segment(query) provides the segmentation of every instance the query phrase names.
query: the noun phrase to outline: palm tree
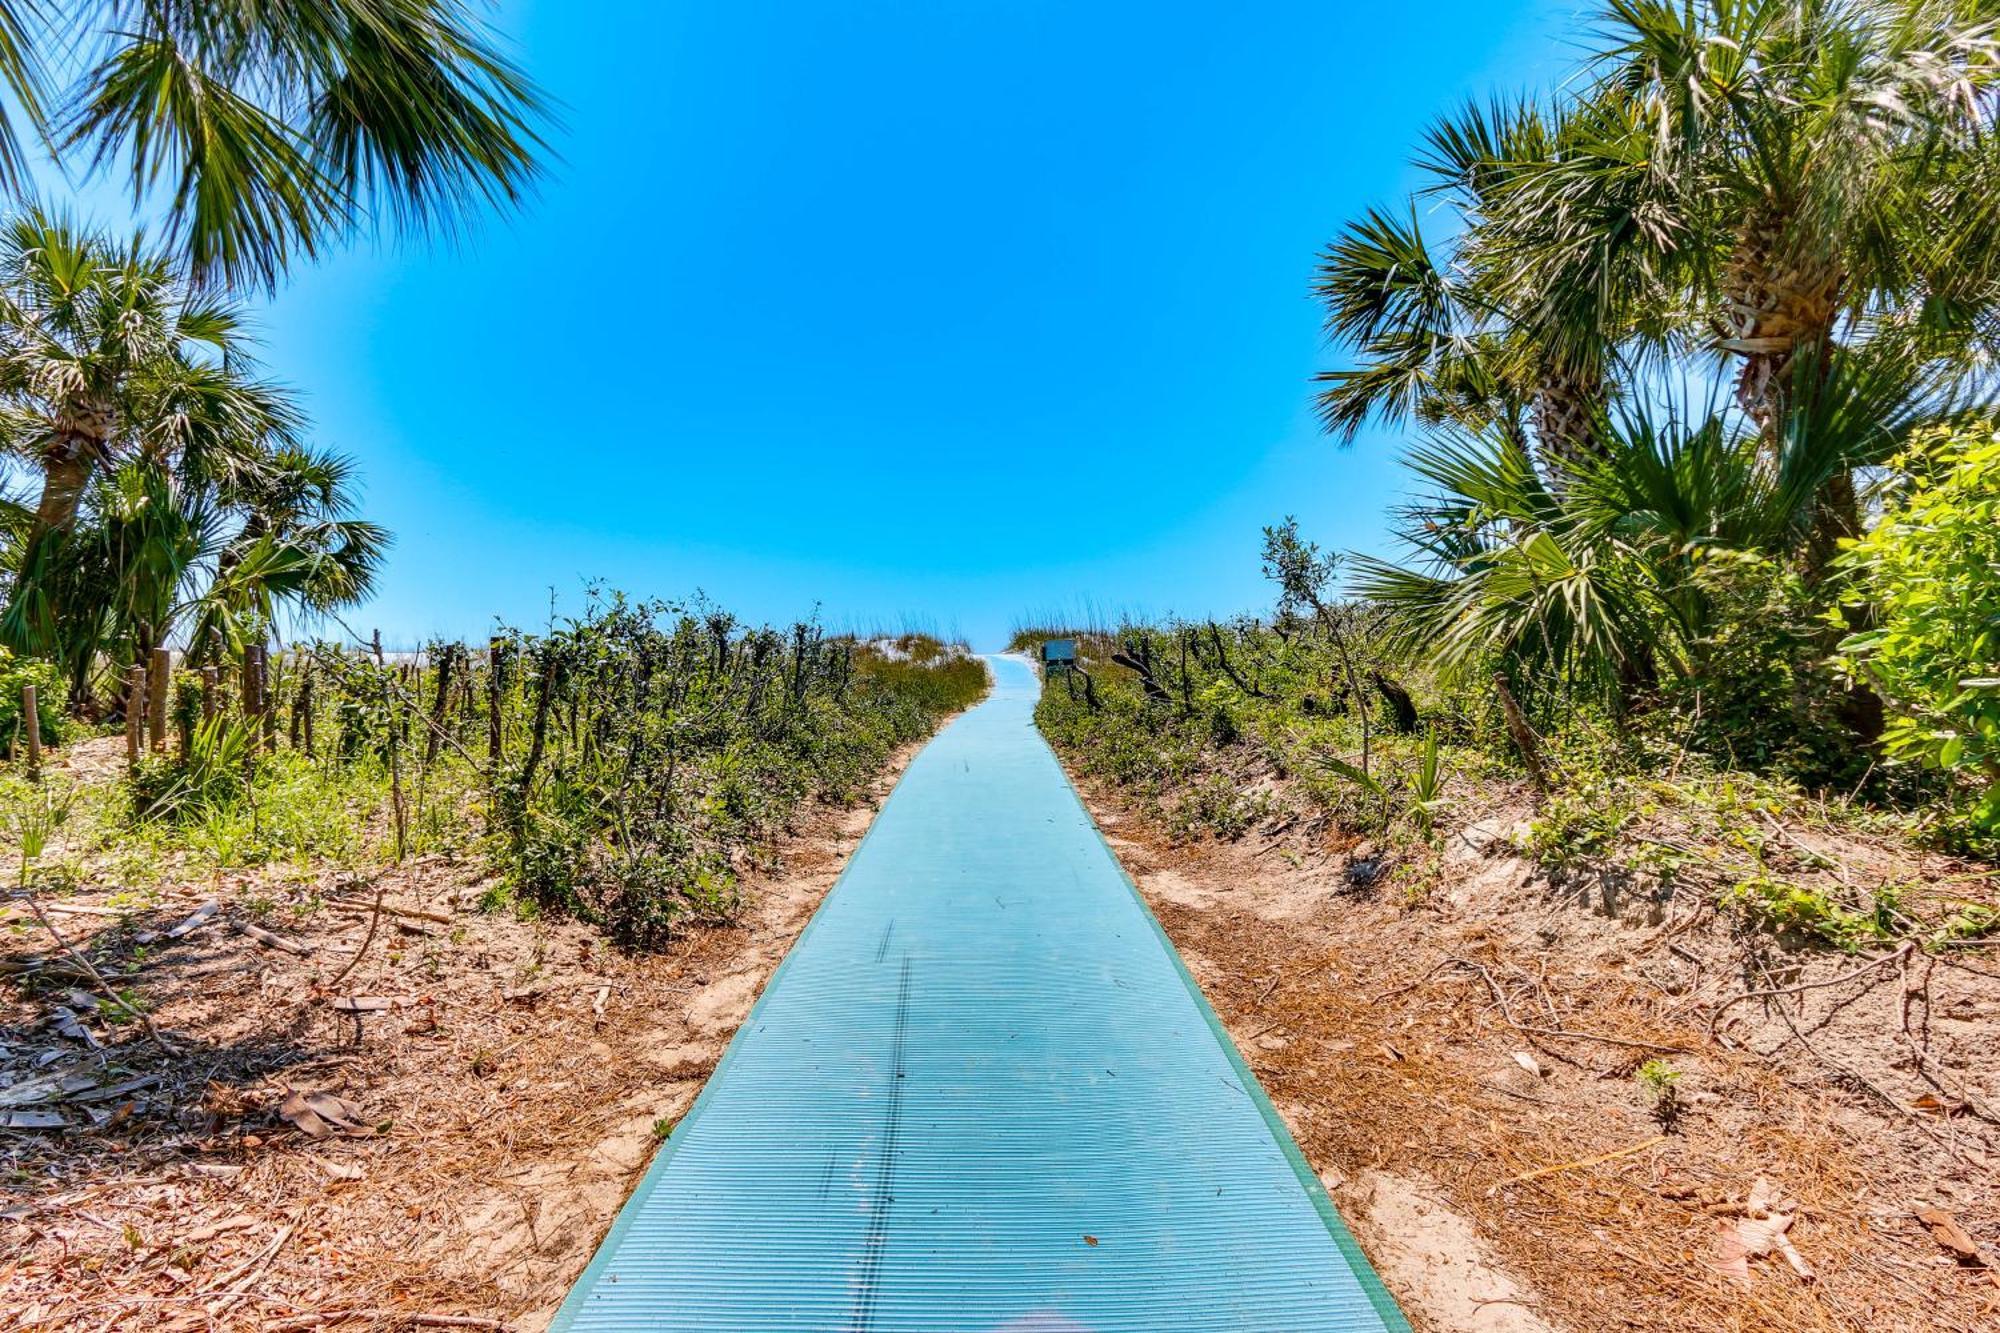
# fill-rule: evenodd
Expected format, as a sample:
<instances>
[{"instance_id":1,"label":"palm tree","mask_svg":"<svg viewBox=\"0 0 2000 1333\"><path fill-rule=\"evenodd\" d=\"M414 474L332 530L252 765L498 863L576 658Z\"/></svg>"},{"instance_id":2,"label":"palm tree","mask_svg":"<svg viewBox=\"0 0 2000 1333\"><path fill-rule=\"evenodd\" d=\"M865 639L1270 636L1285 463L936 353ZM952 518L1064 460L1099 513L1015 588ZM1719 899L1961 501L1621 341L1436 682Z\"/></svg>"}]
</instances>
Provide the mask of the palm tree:
<instances>
[{"instance_id":1,"label":"palm tree","mask_svg":"<svg viewBox=\"0 0 2000 1333\"><path fill-rule=\"evenodd\" d=\"M243 337L244 315L234 302L191 293L176 278L171 260L138 237L122 245L41 208L29 208L0 229L0 394L6 405L2 443L39 463L43 480L33 534L61 532L73 523L86 485L122 451L141 452L162 461L188 454L193 465L221 475L258 452L267 440L289 440L299 424L298 414L281 392L247 374L254 366Z\"/></svg>"},{"instance_id":2,"label":"palm tree","mask_svg":"<svg viewBox=\"0 0 2000 1333\"><path fill-rule=\"evenodd\" d=\"M1714 357L1732 363L1739 405L1770 436L1852 344L1890 338L1960 367L2000 350L2000 141L1994 137L1997 14L1989 0L1608 0L1597 33L1600 46L1581 91L1539 110L1527 103L1464 110L1433 128L1421 163L1452 213L1441 259L1416 230L1371 213L1329 248L1319 285L1334 342L1358 357L1355 368L1331 372L1320 403L1330 426L1347 435L1372 414L1479 425L1506 417L1486 404L1468 417L1463 384L1503 386L1500 402L1522 404L1542 464L1559 485L1564 463L1591 451L1587 424L1601 406L1646 383L1700 375ZM1815 567L1859 522L1853 475L1829 475L1817 500L1807 565Z\"/></svg>"},{"instance_id":3,"label":"palm tree","mask_svg":"<svg viewBox=\"0 0 2000 1333\"><path fill-rule=\"evenodd\" d=\"M300 464L302 417L286 391L258 377L241 311L232 303L176 282L173 262L138 238L121 244L40 210L29 210L0 230L0 447L28 464L39 487L31 514L11 528L5 563L13 576L0 617L0 644L61 663L81 700L103 652L127 660L163 641L200 584L193 572L212 569L235 532L232 516L254 511ZM294 504L273 508L269 526L287 542L320 543L312 568L335 570L329 556L348 550L362 587L381 543L364 528L344 546L339 524L352 521L345 513L314 515ZM323 533L306 530L311 520L336 523Z\"/></svg>"},{"instance_id":4,"label":"palm tree","mask_svg":"<svg viewBox=\"0 0 2000 1333\"><path fill-rule=\"evenodd\" d=\"M380 526L355 518L350 464L336 455L289 447L277 450L262 466L218 483L187 462L174 469L143 455L126 459L93 482L73 537L33 578L52 610L49 655L65 667L76 699L87 699L95 670L145 660L153 647L178 638L187 644L189 662L217 662L263 640L287 612L308 617L349 607L369 595L389 538Z\"/></svg>"},{"instance_id":5,"label":"palm tree","mask_svg":"<svg viewBox=\"0 0 2000 1333\"><path fill-rule=\"evenodd\" d=\"M1568 461L1597 452L1590 431L1598 411L1615 393L1613 360L1620 330L1606 323L1604 309L1569 306L1558 319L1531 320L1500 282L1507 256L1492 245L1495 210L1504 208L1518 174L1557 153L1575 126L1561 111L1524 102L1468 105L1431 126L1417 164L1430 181L1418 197L1438 200L1448 216L1443 244L1426 237L1412 198L1406 220L1374 209L1348 226L1324 252L1313 290L1325 307L1328 339L1354 357L1353 365L1321 373L1320 413L1328 430L1349 441L1368 420L1501 429L1533 444L1556 481Z\"/></svg>"},{"instance_id":6,"label":"palm tree","mask_svg":"<svg viewBox=\"0 0 2000 1333\"><path fill-rule=\"evenodd\" d=\"M461 0L303 0L297 3L203 0L0 0L0 79L12 100L0 99L0 187L23 194L28 140L47 147L59 164L122 174L135 203L156 202L165 207L172 242L197 280L272 284L288 265L362 229L454 227L471 205L518 202L537 176L538 126L547 115L540 95Z\"/></svg>"},{"instance_id":7,"label":"palm tree","mask_svg":"<svg viewBox=\"0 0 2000 1333\"><path fill-rule=\"evenodd\" d=\"M16 579L0 622L0 642L30 653L56 653L63 552L92 484L126 461L141 459L162 472L177 472L205 486L242 477L264 467L272 448L293 445L302 420L286 393L253 375L239 308L224 300L193 294L175 280L172 262L138 238L122 245L39 209L29 209L0 230L0 446L39 471L40 491L13 565Z\"/></svg>"},{"instance_id":8,"label":"palm tree","mask_svg":"<svg viewBox=\"0 0 2000 1333\"><path fill-rule=\"evenodd\" d=\"M1739 552L1780 558L1797 548L1812 525L1827 478L1886 463L1918 429L1960 411L1953 375L1892 343L1841 358L1825 371L1795 367L1815 380L1816 392L1789 396L1786 416L1769 427L1732 400L1700 406L1636 396L1601 412L1591 430L1600 450L1573 463L1558 486L1532 461L1520 437L1498 428L1441 430L1413 448L1407 461L1426 492L1400 512L1396 526L1407 556L1402 563L1355 556L1349 592L1390 610L1393 634L1463 681L1499 659L1531 679L1562 680L1623 706L1658 677L1697 677L1703 670L1704 643L1715 628L1714 608L1697 575L1704 557Z\"/></svg>"},{"instance_id":9,"label":"palm tree","mask_svg":"<svg viewBox=\"0 0 2000 1333\"><path fill-rule=\"evenodd\" d=\"M194 616L189 638L196 656L240 653L244 644L276 623L281 609L309 616L330 614L362 602L372 591L391 537L385 528L357 517L353 462L341 454L287 446L273 453L268 465L219 489L221 502L242 515L241 528L214 552L214 579L190 609Z\"/></svg>"},{"instance_id":10,"label":"palm tree","mask_svg":"<svg viewBox=\"0 0 2000 1333\"><path fill-rule=\"evenodd\" d=\"M2000 179L1995 143L1995 5L1954 0L1609 0L1589 87L1567 111L1558 151L1513 169L1481 223L1480 249L1496 260L1484 274L1531 342L1559 342L1581 328L1615 343L1633 335L1635 296L1658 346L1696 351L1732 363L1737 402L1772 443L1801 396L1814 395L1847 347L1890 338L1960 367L1999 348L2000 264L1992 188ZM1858 531L1859 513L1853 474L1830 474L1817 498L1806 566L1821 568L1838 538Z\"/></svg>"}]
</instances>

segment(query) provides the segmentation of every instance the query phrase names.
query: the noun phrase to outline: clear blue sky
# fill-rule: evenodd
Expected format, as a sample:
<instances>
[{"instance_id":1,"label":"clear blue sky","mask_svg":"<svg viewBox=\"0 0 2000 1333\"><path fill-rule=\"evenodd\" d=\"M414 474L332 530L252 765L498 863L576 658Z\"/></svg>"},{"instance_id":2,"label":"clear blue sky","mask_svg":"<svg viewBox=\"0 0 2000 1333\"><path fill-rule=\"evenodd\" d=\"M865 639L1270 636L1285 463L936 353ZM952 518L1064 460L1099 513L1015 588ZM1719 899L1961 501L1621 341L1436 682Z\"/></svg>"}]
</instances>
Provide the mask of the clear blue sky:
<instances>
[{"instance_id":1,"label":"clear blue sky","mask_svg":"<svg viewBox=\"0 0 2000 1333\"><path fill-rule=\"evenodd\" d=\"M362 245L292 279L264 316L271 369L304 390L321 439L363 461L369 507L399 538L378 600L357 618L396 641L542 621L553 587L570 608L593 576L642 596L706 592L743 615L783 621L820 607L834 627L925 618L990 646L1019 613L1058 606L1203 614L1265 608L1258 528L1291 512L1324 544L1374 550L1401 482L1387 437L1339 450L1315 434L1308 379L1326 360L1306 287L1317 250L1350 215L1407 191L1409 153L1428 119L1467 94L1550 83L1572 64L1578 3L1055 3L1051 0L859 0L854 4L539 0L499 11L523 61L565 105L558 162L541 198L515 218L485 223L455 249Z\"/></svg>"}]
</instances>

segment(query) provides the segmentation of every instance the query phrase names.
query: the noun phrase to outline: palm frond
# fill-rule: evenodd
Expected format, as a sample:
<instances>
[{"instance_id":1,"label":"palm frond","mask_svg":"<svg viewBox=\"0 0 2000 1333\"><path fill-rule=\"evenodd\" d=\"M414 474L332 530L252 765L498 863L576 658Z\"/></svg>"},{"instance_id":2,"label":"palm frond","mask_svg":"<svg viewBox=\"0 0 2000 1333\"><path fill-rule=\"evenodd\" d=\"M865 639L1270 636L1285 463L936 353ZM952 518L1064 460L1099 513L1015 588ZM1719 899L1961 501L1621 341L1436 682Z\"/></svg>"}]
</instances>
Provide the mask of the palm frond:
<instances>
[{"instance_id":1,"label":"palm frond","mask_svg":"<svg viewBox=\"0 0 2000 1333\"><path fill-rule=\"evenodd\" d=\"M76 6L78 20L99 22L104 50L81 81L62 122L64 148L86 151L93 169L121 171L135 202L164 189L171 229L198 280L271 285L291 263L318 255L331 242L374 230L454 230L474 207L517 204L538 178L550 113L542 95L460 0L321 0L308 4L213 5L190 0L101 0Z\"/></svg>"}]
</instances>

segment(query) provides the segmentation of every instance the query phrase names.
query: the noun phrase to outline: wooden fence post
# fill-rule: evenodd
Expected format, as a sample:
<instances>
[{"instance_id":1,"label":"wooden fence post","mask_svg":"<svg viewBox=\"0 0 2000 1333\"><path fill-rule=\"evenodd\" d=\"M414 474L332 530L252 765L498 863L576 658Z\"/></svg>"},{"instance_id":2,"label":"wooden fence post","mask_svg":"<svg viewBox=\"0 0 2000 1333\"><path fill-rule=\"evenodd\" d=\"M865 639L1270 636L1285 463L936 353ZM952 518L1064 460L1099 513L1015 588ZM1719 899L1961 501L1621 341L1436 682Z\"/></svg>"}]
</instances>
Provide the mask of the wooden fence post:
<instances>
[{"instance_id":1,"label":"wooden fence post","mask_svg":"<svg viewBox=\"0 0 2000 1333\"><path fill-rule=\"evenodd\" d=\"M310 760L314 757L315 742L314 725L314 704L313 689L315 676L309 665L303 672L298 692L294 703L293 716L299 725L299 744L305 757Z\"/></svg>"},{"instance_id":2,"label":"wooden fence post","mask_svg":"<svg viewBox=\"0 0 2000 1333\"><path fill-rule=\"evenodd\" d=\"M204 722L210 722L215 718L219 710L220 672L214 665L201 668L202 696L202 710Z\"/></svg>"},{"instance_id":3,"label":"wooden fence post","mask_svg":"<svg viewBox=\"0 0 2000 1333\"><path fill-rule=\"evenodd\" d=\"M454 655L450 644L441 644L437 650L435 663L436 673L435 689L425 741L423 768L426 772L435 765L439 752L447 713Z\"/></svg>"},{"instance_id":4,"label":"wooden fence post","mask_svg":"<svg viewBox=\"0 0 2000 1333\"><path fill-rule=\"evenodd\" d=\"M401 862L406 854L407 828L400 756L406 718L399 713L390 686L391 675L387 672L380 632L378 628L373 634L372 646L377 673L382 682L381 701L389 723L387 735L387 756L389 762L397 862Z\"/></svg>"},{"instance_id":5,"label":"wooden fence post","mask_svg":"<svg viewBox=\"0 0 2000 1333\"><path fill-rule=\"evenodd\" d=\"M149 684L150 694L148 712L150 747L155 754L165 752L168 717L168 706L172 660L171 648L160 647L153 650Z\"/></svg>"},{"instance_id":6,"label":"wooden fence post","mask_svg":"<svg viewBox=\"0 0 2000 1333\"><path fill-rule=\"evenodd\" d=\"M255 722L261 719L264 704L263 689L263 679L260 667L260 660L263 652L261 645L251 644L244 647L241 669L242 673L242 706L246 718Z\"/></svg>"},{"instance_id":7,"label":"wooden fence post","mask_svg":"<svg viewBox=\"0 0 2000 1333\"><path fill-rule=\"evenodd\" d=\"M126 734L129 766L136 768L140 760L144 727L146 670L143 665L132 665L127 671L125 708Z\"/></svg>"},{"instance_id":8,"label":"wooden fence post","mask_svg":"<svg viewBox=\"0 0 2000 1333\"><path fill-rule=\"evenodd\" d=\"M489 642L489 669L488 692L489 696L488 745L489 768L497 774L501 755L502 739L502 703L504 686L505 640L496 636Z\"/></svg>"},{"instance_id":9,"label":"wooden fence post","mask_svg":"<svg viewBox=\"0 0 2000 1333\"><path fill-rule=\"evenodd\" d=\"M22 703L26 740L27 774L31 780L40 780L41 740L38 709L37 688L34 684L24 684L22 691Z\"/></svg>"},{"instance_id":10,"label":"wooden fence post","mask_svg":"<svg viewBox=\"0 0 2000 1333\"><path fill-rule=\"evenodd\" d=\"M260 646L258 653L258 665L261 701L264 715L261 730L261 741L265 749L275 752L277 748L278 701L283 675L283 649L280 650L278 671L274 682L270 653L267 646Z\"/></svg>"}]
</instances>

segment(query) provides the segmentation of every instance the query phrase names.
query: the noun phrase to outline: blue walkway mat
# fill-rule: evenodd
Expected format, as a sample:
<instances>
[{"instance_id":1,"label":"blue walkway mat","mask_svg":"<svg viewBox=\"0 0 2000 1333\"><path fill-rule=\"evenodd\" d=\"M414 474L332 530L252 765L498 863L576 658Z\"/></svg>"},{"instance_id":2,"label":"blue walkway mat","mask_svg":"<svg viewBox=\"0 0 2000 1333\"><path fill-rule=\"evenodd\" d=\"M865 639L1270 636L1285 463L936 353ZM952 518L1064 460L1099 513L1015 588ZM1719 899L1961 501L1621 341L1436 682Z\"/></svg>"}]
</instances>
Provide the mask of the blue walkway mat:
<instances>
[{"instance_id":1,"label":"blue walkway mat","mask_svg":"<svg viewBox=\"0 0 2000 1333\"><path fill-rule=\"evenodd\" d=\"M842 1333L1126 1333L1137 1330L1347 1331L1407 1328L1032 725L1037 674L1018 658L990 658L996 686L987 700L948 726L915 758L834 888L780 968L559 1313L555 1330L819 1330Z\"/></svg>"}]
</instances>

